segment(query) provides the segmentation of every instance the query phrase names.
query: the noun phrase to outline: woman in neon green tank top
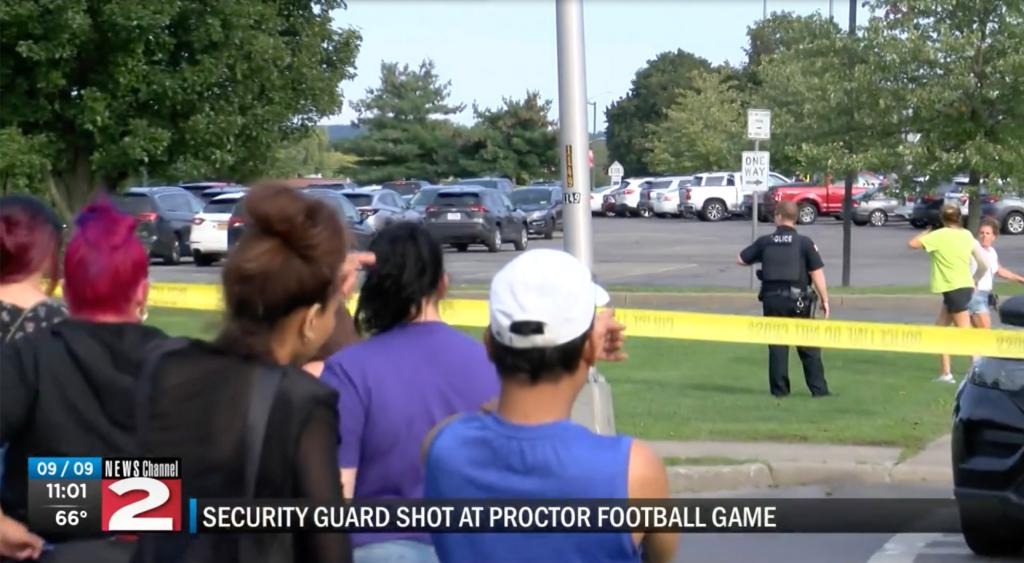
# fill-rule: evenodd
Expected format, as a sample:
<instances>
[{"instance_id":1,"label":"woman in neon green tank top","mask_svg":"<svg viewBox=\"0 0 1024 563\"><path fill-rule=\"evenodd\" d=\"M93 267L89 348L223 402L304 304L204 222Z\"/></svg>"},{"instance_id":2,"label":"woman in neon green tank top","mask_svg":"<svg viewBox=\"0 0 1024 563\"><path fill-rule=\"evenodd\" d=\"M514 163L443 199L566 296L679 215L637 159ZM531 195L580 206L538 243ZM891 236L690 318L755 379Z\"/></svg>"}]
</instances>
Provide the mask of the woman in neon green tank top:
<instances>
[{"instance_id":1,"label":"woman in neon green tank top","mask_svg":"<svg viewBox=\"0 0 1024 563\"><path fill-rule=\"evenodd\" d=\"M961 226L962 215L959 206L947 204L942 207L940 215L944 227L935 230L929 229L910 240L908 244L911 249L922 249L928 252L931 260L930 283L931 293L942 294L943 302L936 323L940 326L954 325L961 328L971 328L968 306L979 280L986 274L987 264L984 254L969 231ZM957 382L951 373L949 355L943 355L941 359L941 374L937 380L949 383ZM972 276L971 267L972 254L979 265Z\"/></svg>"}]
</instances>

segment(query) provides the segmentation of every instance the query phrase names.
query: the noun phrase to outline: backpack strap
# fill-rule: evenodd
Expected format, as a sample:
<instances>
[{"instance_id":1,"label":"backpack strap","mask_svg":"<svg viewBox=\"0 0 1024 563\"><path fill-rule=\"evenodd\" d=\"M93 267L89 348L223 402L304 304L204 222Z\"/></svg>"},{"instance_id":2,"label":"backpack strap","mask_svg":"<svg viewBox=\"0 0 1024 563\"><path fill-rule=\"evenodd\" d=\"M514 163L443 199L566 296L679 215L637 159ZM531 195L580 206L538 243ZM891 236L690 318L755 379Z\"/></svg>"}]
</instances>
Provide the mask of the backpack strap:
<instances>
[{"instance_id":1,"label":"backpack strap","mask_svg":"<svg viewBox=\"0 0 1024 563\"><path fill-rule=\"evenodd\" d=\"M245 490L247 497L254 498L256 493L256 480L261 458L265 434L273 402L284 375L284 368L276 366L264 366L257 371L257 377L252 390L246 426L245 441L246 452L245 477Z\"/></svg>"}]
</instances>

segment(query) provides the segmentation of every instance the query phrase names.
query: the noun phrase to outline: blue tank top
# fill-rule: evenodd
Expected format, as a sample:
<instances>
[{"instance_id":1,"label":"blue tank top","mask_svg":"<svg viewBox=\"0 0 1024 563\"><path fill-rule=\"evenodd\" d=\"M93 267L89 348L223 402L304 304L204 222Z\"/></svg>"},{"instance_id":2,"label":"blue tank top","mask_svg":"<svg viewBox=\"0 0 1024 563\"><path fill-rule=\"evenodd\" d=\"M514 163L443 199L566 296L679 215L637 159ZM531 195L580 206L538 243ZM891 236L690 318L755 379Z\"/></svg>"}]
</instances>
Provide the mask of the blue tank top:
<instances>
[{"instance_id":1,"label":"blue tank top","mask_svg":"<svg viewBox=\"0 0 1024 563\"><path fill-rule=\"evenodd\" d=\"M569 420L531 426L514 425L493 414L474 413L459 417L442 428L429 447L425 470L425 498L569 499L574 498L628 498L628 466L632 438L627 436L600 436ZM630 533L504 533L434 534L432 539L440 560L445 563L516 562L547 561L565 563L639 562L640 555Z\"/></svg>"}]
</instances>

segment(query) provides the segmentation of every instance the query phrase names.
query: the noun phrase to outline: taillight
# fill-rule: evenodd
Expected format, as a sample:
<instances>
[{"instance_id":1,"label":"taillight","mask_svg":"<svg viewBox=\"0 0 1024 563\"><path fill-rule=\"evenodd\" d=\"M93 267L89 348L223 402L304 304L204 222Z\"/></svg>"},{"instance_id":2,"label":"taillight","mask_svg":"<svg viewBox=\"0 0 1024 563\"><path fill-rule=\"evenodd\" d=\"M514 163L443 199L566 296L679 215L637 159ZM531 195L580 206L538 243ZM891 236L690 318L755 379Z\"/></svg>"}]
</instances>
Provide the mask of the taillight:
<instances>
[{"instance_id":1,"label":"taillight","mask_svg":"<svg viewBox=\"0 0 1024 563\"><path fill-rule=\"evenodd\" d=\"M632 195L634 192L635 194L637 190L633 188L628 188L624 190L624 195Z\"/></svg>"},{"instance_id":2,"label":"taillight","mask_svg":"<svg viewBox=\"0 0 1024 563\"><path fill-rule=\"evenodd\" d=\"M471 211L483 213L487 213L488 211L486 207L481 205L474 205L469 207L470 212Z\"/></svg>"},{"instance_id":3,"label":"taillight","mask_svg":"<svg viewBox=\"0 0 1024 563\"><path fill-rule=\"evenodd\" d=\"M196 226L202 225L204 223L204 219L203 219L199 217L194 217L192 221L192 224Z\"/></svg>"},{"instance_id":4,"label":"taillight","mask_svg":"<svg viewBox=\"0 0 1024 563\"><path fill-rule=\"evenodd\" d=\"M906 202L909 204L915 203L917 199L917 197L912 195L906 197Z\"/></svg>"},{"instance_id":5,"label":"taillight","mask_svg":"<svg viewBox=\"0 0 1024 563\"><path fill-rule=\"evenodd\" d=\"M772 199L777 202L781 202L782 200L782 194L779 192L772 192L771 195Z\"/></svg>"},{"instance_id":6,"label":"taillight","mask_svg":"<svg viewBox=\"0 0 1024 563\"><path fill-rule=\"evenodd\" d=\"M232 227L244 225L244 219L239 216L233 216L229 218L228 224L229 228Z\"/></svg>"},{"instance_id":7,"label":"taillight","mask_svg":"<svg viewBox=\"0 0 1024 563\"><path fill-rule=\"evenodd\" d=\"M425 209L425 213L435 212L440 210L440 207L436 205L428 205Z\"/></svg>"},{"instance_id":8,"label":"taillight","mask_svg":"<svg viewBox=\"0 0 1024 563\"><path fill-rule=\"evenodd\" d=\"M151 223L156 221L158 217L158 214L154 212L147 212L143 213L139 213L136 218L141 222Z\"/></svg>"},{"instance_id":9,"label":"taillight","mask_svg":"<svg viewBox=\"0 0 1024 563\"><path fill-rule=\"evenodd\" d=\"M985 199L985 203L995 203L1001 200L1000 196L996 195L990 195Z\"/></svg>"},{"instance_id":10,"label":"taillight","mask_svg":"<svg viewBox=\"0 0 1024 563\"><path fill-rule=\"evenodd\" d=\"M688 188L683 190L682 195L684 201L690 201L691 197L691 190Z\"/></svg>"}]
</instances>

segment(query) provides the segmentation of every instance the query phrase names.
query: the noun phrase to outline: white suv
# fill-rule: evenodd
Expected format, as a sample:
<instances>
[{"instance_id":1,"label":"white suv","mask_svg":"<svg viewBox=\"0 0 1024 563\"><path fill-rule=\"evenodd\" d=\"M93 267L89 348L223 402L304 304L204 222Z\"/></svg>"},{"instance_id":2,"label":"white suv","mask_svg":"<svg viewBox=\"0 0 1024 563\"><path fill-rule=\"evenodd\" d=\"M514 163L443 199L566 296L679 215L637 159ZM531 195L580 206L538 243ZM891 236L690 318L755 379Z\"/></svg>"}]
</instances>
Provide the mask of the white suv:
<instances>
[{"instance_id":1,"label":"white suv","mask_svg":"<svg viewBox=\"0 0 1024 563\"><path fill-rule=\"evenodd\" d=\"M680 208L683 213L695 215L705 221L716 222L733 215L741 214L744 196L753 194L755 190L742 186L742 174L738 172L712 172L695 175L689 187L689 201L681 203ZM791 182L786 177L770 171L768 185L757 192L762 193L772 186Z\"/></svg>"},{"instance_id":2,"label":"white suv","mask_svg":"<svg viewBox=\"0 0 1024 563\"><path fill-rule=\"evenodd\" d=\"M208 202L202 211L194 217L189 240L196 266L207 266L228 254L228 223L237 205L246 194L242 191L218 196Z\"/></svg>"},{"instance_id":3,"label":"white suv","mask_svg":"<svg viewBox=\"0 0 1024 563\"><path fill-rule=\"evenodd\" d=\"M680 194L683 188L689 186L692 180L692 176L682 176L678 177L672 177L660 178L653 181L649 195L652 209L654 214L658 216L677 216L681 215L680 208Z\"/></svg>"},{"instance_id":4,"label":"white suv","mask_svg":"<svg viewBox=\"0 0 1024 563\"><path fill-rule=\"evenodd\" d=\"M639 214L639 206L642 189L645 183L654 179L649 177L643 178L631 178L623 180L621 185L615 196L615 214L621 216L634 216Z\"/></svg>"}]
</instances>

